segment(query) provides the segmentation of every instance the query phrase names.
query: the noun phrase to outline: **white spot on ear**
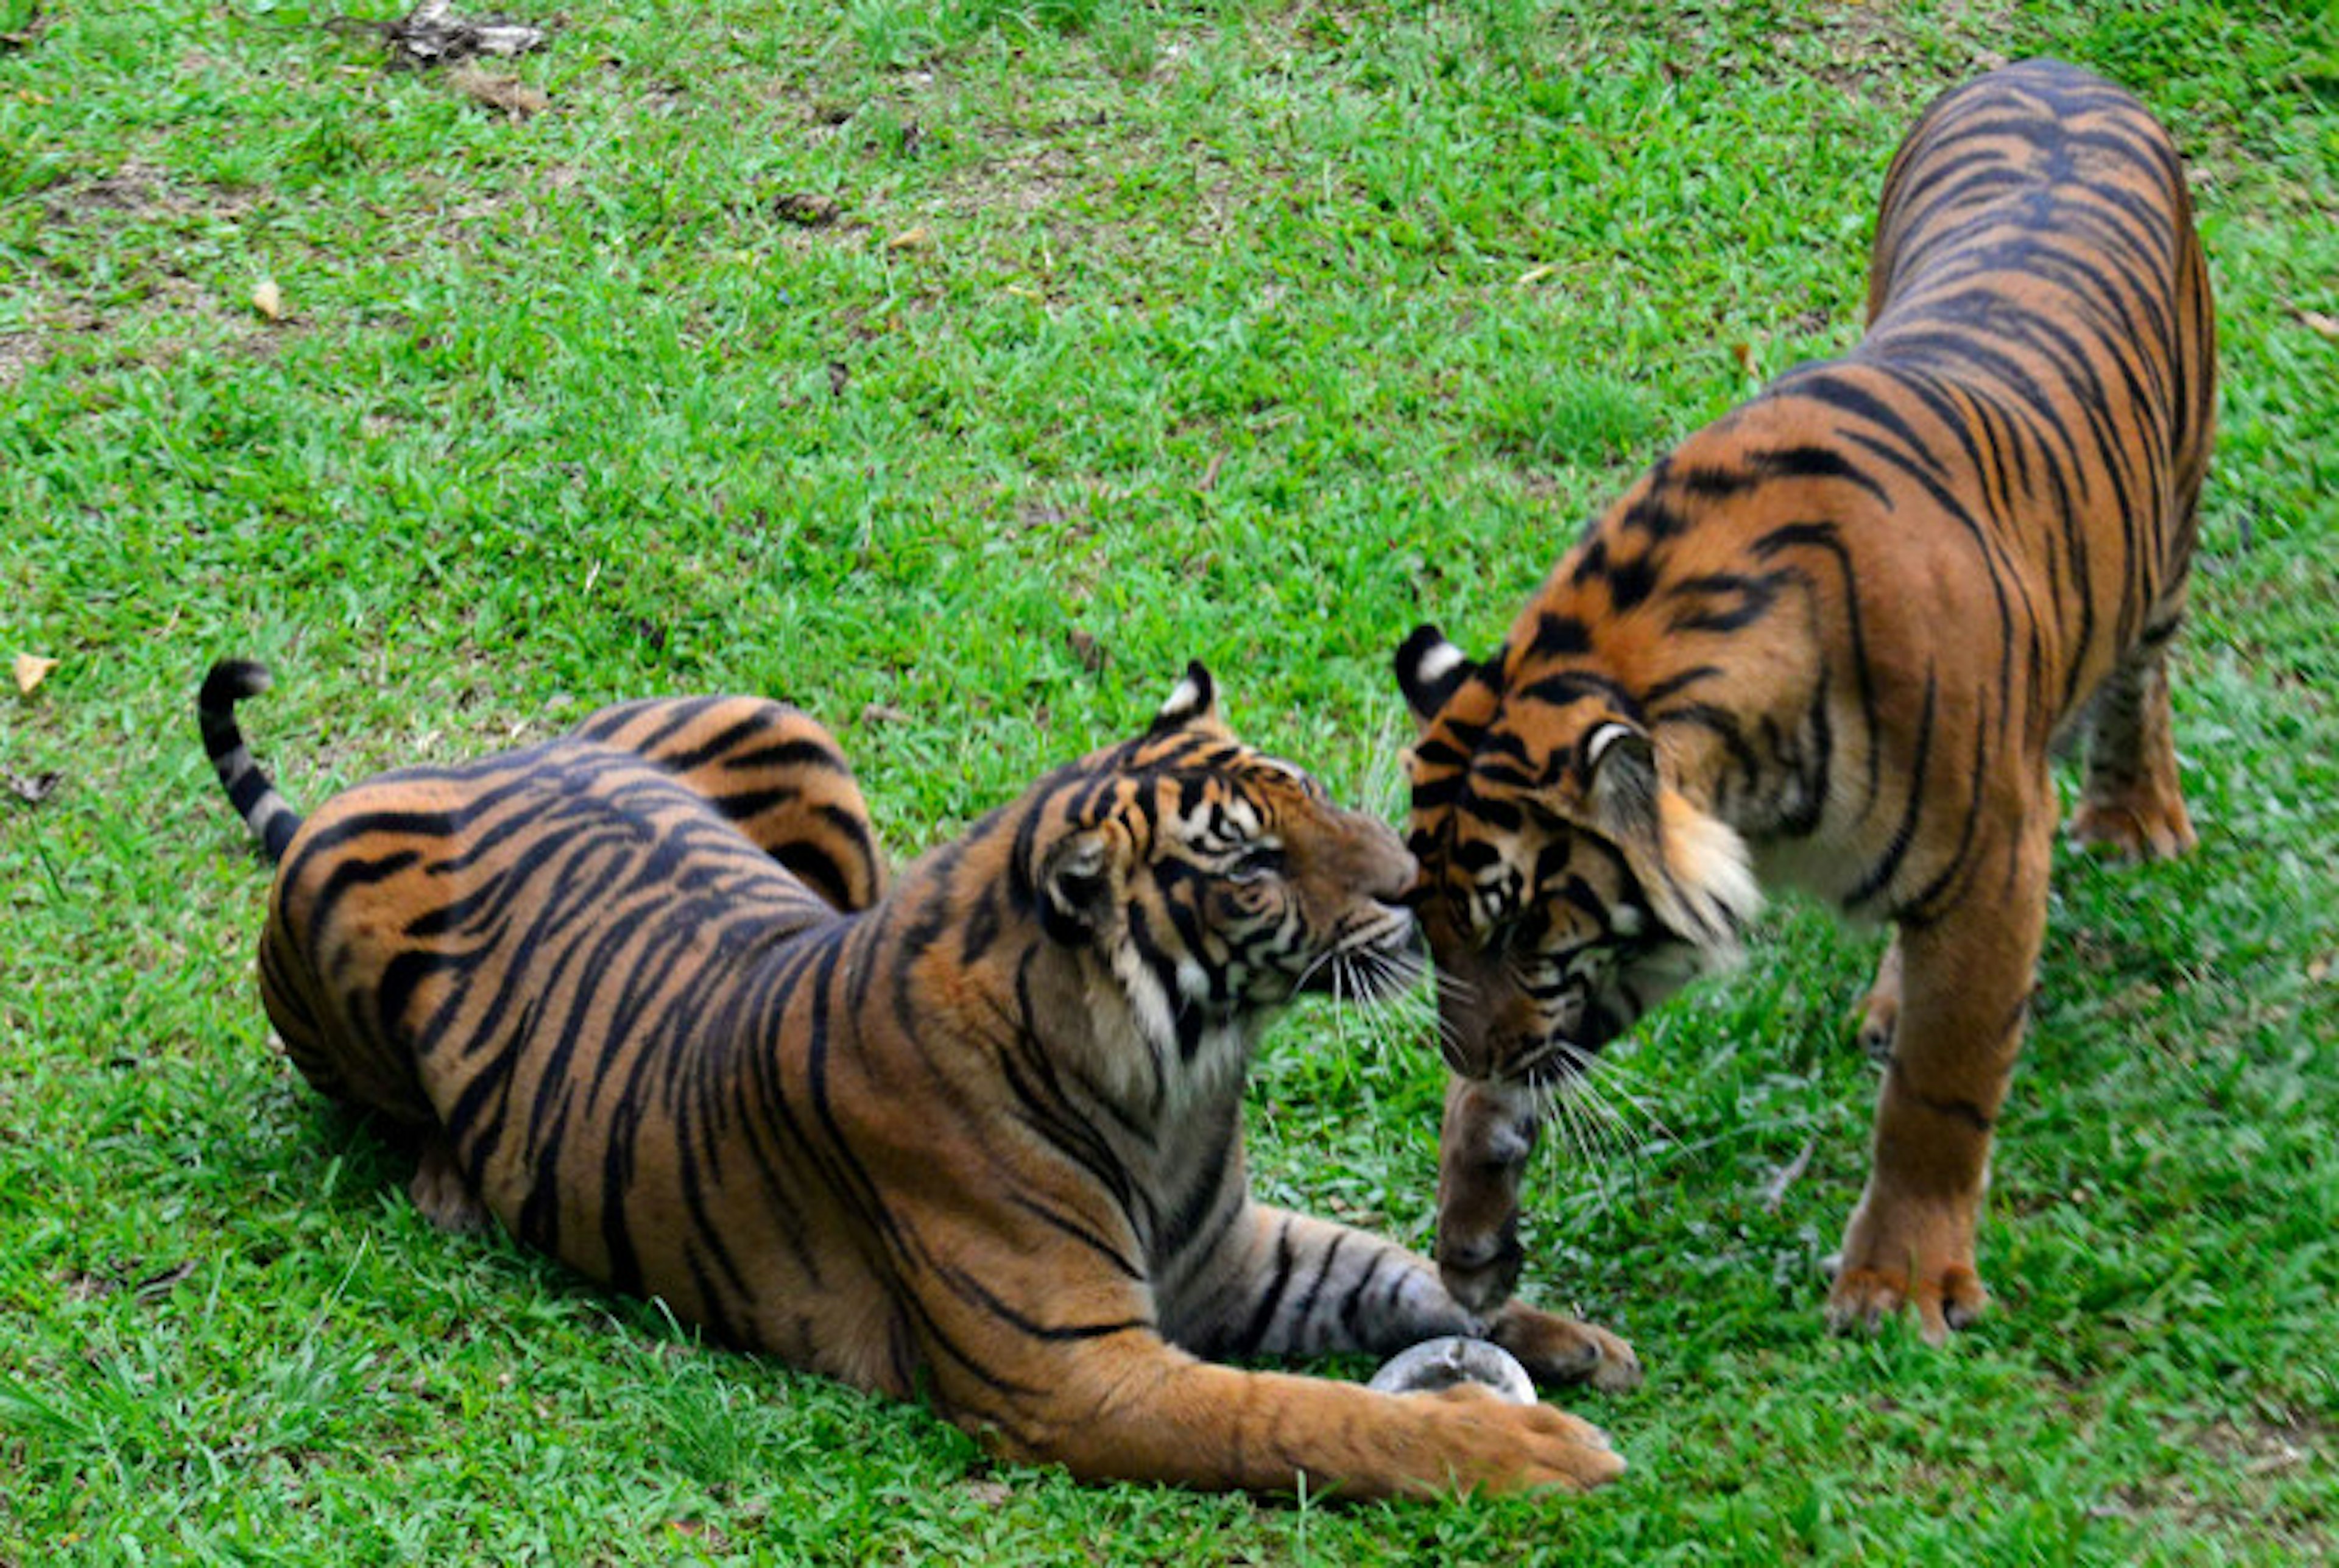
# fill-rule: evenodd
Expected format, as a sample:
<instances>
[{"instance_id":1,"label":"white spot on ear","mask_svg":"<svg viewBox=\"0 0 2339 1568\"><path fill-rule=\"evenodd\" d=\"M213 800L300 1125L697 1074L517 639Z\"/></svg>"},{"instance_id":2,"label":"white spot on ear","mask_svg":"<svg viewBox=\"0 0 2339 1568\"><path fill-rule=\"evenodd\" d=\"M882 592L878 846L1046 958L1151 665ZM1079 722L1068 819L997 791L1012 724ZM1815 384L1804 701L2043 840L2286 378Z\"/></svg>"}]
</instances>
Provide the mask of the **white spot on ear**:
<instances>
[{"instance_id":1,"label":"white spot on ear","mask_svg":"<svg viewBox=\"0 0 2339 1568\"><path fill-rule=\"evenodd\" d=\"M1610 922L1614 933L1629 938L1638 936L1644 928L1644 922L1640 911L1632 905L1619 903L1612 910Z\"/></svg>"},{"instance_id":2,"label":"white spot on ear","mask_svg":"<svg viewBox=\"0 0 2339 1568\"><path fill-rule=\"evenodd\" d=\"M1585 741L1586 766L1595 768L1605 752L1615 744L1631 736L1635 733L1630 725L1620 722L1609 721L1595 727Z\"/></svg>"},{"instance_id":3,"label":"white spot on ear","mask_svg":"<svg viewBox=\"0 0 2339 1568\"><path fill-rule=\"evenodd\" d=\"M1456 644L1442 641L1426 649L1420 656L1414 669L1414 678L1416 684L1426 688L1435 686L1453 671L1466 662L1466 656Z\"/></svg>"},{"instance_id":4,"label":"white spot on ear","mask_svg":"<svg viewBox=\"0 0 2339 1568\"><path fill-rule=\"evenodd\" d=\"M1212 711L1216 701L1215 683L1206 666L1199 660L1189 661L1183 676L1156 714L1154 727L1160 729L1187 724Z\"/></svg>"}]
</instances>

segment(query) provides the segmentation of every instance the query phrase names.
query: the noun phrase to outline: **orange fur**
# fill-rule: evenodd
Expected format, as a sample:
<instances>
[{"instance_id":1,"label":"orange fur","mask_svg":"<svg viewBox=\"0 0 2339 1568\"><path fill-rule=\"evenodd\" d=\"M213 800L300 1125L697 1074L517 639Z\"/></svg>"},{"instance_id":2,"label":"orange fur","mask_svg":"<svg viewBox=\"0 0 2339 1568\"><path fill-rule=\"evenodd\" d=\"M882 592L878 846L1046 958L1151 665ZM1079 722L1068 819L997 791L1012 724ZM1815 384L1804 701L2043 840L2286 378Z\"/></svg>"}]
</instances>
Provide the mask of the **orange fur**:
<instances>
[{"instance_id":1,"label":"orange fur","mask_svg":"<svg viewBox=\"0 0 2339 1568\"><path fill-rule=\"evenodd\" d=\"M1514 1407L1476 1393L1402 1397L1341 1382L1212 1366L1204 1356L1389 1352L1443 1333L1491 1336L1546 1380L1635 1381L1633 1353L1613 1336L1513 1302L1479 1315L1456 1306L1427 1261L1357 1230L1260 1205L1248 1192L1239 1127L1244 1073L1267 1018L1302 990L1373 998L1418 977L1410 858L1386 825L1335 806L1305 774L1238 743L1216 716L1208 674L1196 665L1145 735L1065 766L886 883L857 786L825 732L794 709L735 697L629 705L547 745L454 768L407 770L360 784L300 823L252 765L227 710L258 682L230 666L204 687L206 744L247 820L287 836L262 950L262 998L293 1061L317 1089L410 1130L422 1149L413 1196L442 1224L495 1223L601 1281L656 1297L723 1339L889 1395L922 1395L1005 1456L1064 1464L1080 1475L1355 1495L1600 1484L1623 1468L1597 1430L1554 1407Z\"/></svg>"},{"instance_id":2,"label":"orange fur","mask_svg":"<svg viewBox=\"0 0 2339 1568\"><path fill-rule=\"evenodd\" d=\"M2072 67L2039 61L1999 70L1938 102L1906 140L1884 182L1865 340L1843 359L1801 367L1657 462L1559 562L1493 657L1473 664L1425 626L1398 652L1398 676L1425 727L1412 754L1412 847L1422 861L1449 1062L1472 1084L1549 1085L1698 969L1728 958L1752 899L1744 867L1899 930L1865 1018L1891 1057L1877 1114L1872 1178L1849 1225L1831 1317L1860 1325L1910 1302L1932 1338L1969 1321L1986 1301L1974 1254L1991 1135L2021 1035L2042 932L2055 801L2048 747L2061 730L2086 725L2092 754L2074 836L2138 855L2176 853L2194 841L2177 786L2163 655L2180 618L2214 414L2214 333L2206 275L2176 153L2147 112L2119 88ZM1463 1301L1502 1299L1516 1277L1515 1168L1475 1155L1500 1118L1506 1157L1533 1146L1534 1115L1477 1086L1448 1101L1439 1257Z\"/></svg>"}]
</instances>

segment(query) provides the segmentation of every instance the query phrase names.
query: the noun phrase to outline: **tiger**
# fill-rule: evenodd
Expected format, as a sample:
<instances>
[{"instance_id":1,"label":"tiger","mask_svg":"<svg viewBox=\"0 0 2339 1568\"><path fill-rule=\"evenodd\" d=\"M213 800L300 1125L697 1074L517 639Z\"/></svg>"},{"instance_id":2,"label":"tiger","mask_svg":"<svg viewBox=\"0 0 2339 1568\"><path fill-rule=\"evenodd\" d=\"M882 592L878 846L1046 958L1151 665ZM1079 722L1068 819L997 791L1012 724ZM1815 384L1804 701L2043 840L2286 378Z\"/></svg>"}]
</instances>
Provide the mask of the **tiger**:
<instances>
[{"instance_id":1,"label":"tiger","mask_svg":"<svg viewBox=\"0 0 2339 1568\"><path fill-rule=\"evenodd\" d=\"M2214 423L2215 334L2209 279L2178 154L2166 131L2123 88L2072 64L2040 59L1997 69L1940 96L1910 129L1885 173L1861 339L1844 355L1799 365L1655 461L1565 550L1490 656L1474 661L1428 623L1396 650L1396 676L1419 730L1408 752L1408 845L1424 867L1419 908L1436 964L1447 1089L1441 1129L1437 1256L1449 1291L1466 1307L1505 1297L1520 1274L1519 1180L1553 1099L1646 1011L1695 976L1732 964L1768 889L1802 890L1860 926L1893 929L1860 1022L1883 1063L1867 1180L1831 1263L1830 1327L1872 1330L1913 1306L1923 1338L1939 1346L1989 1305L1976 1251L1993 1135L2032 1008L2059 806L2050 758L2081 744L2088 754L2069 836L2117 857L2166 858L2195 846L2173 743L2166 655L2180 623Z\"/></svg>"},{"instance_id":2,"label":"tiger","mask_svg":"<svg viewBox=\"0 0 2339 1568\"><path fill-rule=\"evenodd\" d=\"M923 1398L1004 1461L1061 1465L1080 1478L1351 1497L1598 1486L1625 1464L1600 1428L1547 1404L1512 1405L1482 1388L1408 1395L1226 1360L1381 1353L1449 1334L1491 1338L1545 1382L1627 1388L1641 1376L1630 1346L1602 1330L1513 1301L1484 1313L1460 1307L1426 1258L1359 1229L1265 1205L1250 1195L1240 1123L1247 1070L1268 1019L1303 992L1377 1001L1421 979L1413 861L1389 824L1337 806L1311 775L1234 737L1206 666L1191 664L1141 735L1061 766L902 871L886 872L861 789L832 735L800 709L749 696L648 699L602 709L560 738L459 765L405 767L352 785L303 820L252 758L233 710L270 680L259 663L222 660L199 691L200 731L220 782L276 867L258 960L263 1008L302 1079L414 1146L416 1207L449 1230L489 1225L618 1291L656 1298L711 1339L896 1399Z\"/></svg>"}]
</instances>

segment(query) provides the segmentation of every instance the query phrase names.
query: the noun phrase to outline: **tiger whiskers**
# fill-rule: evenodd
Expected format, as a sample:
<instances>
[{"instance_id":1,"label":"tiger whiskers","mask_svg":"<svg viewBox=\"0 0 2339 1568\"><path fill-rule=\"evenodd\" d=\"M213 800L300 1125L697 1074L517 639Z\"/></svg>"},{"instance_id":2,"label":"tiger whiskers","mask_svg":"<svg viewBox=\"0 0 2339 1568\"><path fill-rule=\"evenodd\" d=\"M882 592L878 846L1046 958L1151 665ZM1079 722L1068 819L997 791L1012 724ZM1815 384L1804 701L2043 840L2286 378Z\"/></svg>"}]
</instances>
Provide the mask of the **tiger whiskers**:
<instances>
[{"instance_id":1,"label":"tiger whiskers","mask_svg":"<svg viewBox=\"0 0 2339 1568\"><path fill-rule=\"evenodd\" d=\"M1437 990L1441 994L1450 992L1457 1001L1466 1003L1475 1003L1482 999L1475 982L1442 965L1434 965L1434 970Z\"/></svg>"},{"instance_id":2,"label":"tiger whiskers","mask_svg":"<svg viewBox=\"0 0 2339 1568\"><path fill-rule=\"evenodd\" d=\"M1436 1028L1437 1013L1434 991L1421 983L1428 967L1418 956L1374 953L1371 960L1387 978L1378 999L1366 1015L1367 1024L1381 1036L1377 1043L1387 1051L1403 1052L1407 1039L1418 1033L1425 1020Z\"/></svg>"},{"instance_id":3,"label":"tiger whiskers","mask_svg":"<svg viewBox=\"0 0 2339 1568\"><path fill-rule=\"evenodd\" d=\"M1370 744L1367 766L1354 796L1362 811L1374 812L1393 825L1404 824L1411 807L1411 785L1405 760L1409 754L1413 737L1412 727L1400 712L1386 716Z\"/></svg>"},{"instance_id":4,"label":"tiger whiskers","mask_svg":"<svg viewBox=\"0 0 2339 1568\"><path fill-rule=\"evenodd\" d=\"M1555 1084L1539 1090L1535 1102L1537 1113L1544 1123L1558 1129L1570 1153L1580 1166L1595 1169L1603 1162L1606 1143L1602 1124L1594 1121L1586 1114L1584 1098L1566 1086Z\"/></svg>"},{"instance_id":5,"label":"tiger whiskers","mask_svg":"<svg viewBox=\"0 0 2339 1568\"><path fill-rule=\"evenodd\" d=\"M1352 1019L1363 1036L1362 1044L1378 1055L1400 1048L1407 1027L1402 1012L1412 999L1420 995L1421 965L1408 956L1393 954L1368 944L1322 954L1307 968L1298 983L1302 989L1320 972L1328 973L1330 1000L1335 1010L1334 1038L1343 1052L1354 1050L1349 1035Z\"/></svg>"},{"instance_id":6,"label":"tiger whiskers","mask_svg":"<svg viewBox=\"0 0 2339 1568\"><path fill-rule=\"evenodd\" d=\"M1603 1100L1603 1106L1620 1127L1629 1121L1612 1101L1619 1100L1659 1135L1670 1140L1676 1137L1654 1109L1658 1087L1653 1079L1614 1056L1569 1045L1565 1049L1586 1091Z\"/></svg>"},{"instance_id":7,"label":"tiger whiskers","mask_svg":"<svg viewBox=\"0 0 2339 1568\"><path fill-rule=\"evenodd\" d=\"M1643 1165L1642 1150L1649 1129L1669 1139L1673 1136L1647 1100L1614 1079L1625 1070L1592 1051L1563 1041L1554 1047L1568 1064L1568 1072L1536 1088L1540 1113L1561 1128L1578 1158L1596 1174L1606 1172L1620 1155L1638 1171Z\"/></svg>"}]
</instances>

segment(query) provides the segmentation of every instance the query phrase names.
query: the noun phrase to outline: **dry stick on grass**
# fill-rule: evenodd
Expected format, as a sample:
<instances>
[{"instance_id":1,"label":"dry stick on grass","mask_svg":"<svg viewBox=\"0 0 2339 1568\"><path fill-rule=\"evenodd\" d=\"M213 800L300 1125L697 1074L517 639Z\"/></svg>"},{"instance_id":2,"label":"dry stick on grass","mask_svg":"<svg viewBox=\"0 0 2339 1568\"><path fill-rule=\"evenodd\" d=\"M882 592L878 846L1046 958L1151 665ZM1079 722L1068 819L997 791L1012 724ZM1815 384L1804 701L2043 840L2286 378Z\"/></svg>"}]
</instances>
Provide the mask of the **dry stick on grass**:
<instances>
[{"instance_id":1,"label":"dry stick on grass","mask_svg":"<svg viewBox=\"0 0 2339 1568\"><path fill-rule=\"evenodd\" d=\"M415 69L452 64L483 55L516 55L539 47L547 37L544 29L498 16L469 18L450 15L450 0L427 0L405 16L384 24L337 16L326 25L336 31L373 33L391 50L396 63Z\"/></svg>"},{"instance_id":2,"label":"dry stick on grass","mask_svg":"<svg viewBox=\"0 0 2339 1568\"><path fill-rule=\"evenodd\" d=\"M12 52L29 48L35 42L41 26L42 18L39 5L35 4L27 7L19 27L6 31L0 31L0 52Z\"/></svg>"},{"instance_id":3,"label":"dry stick on grass","mask_svg":"<svg viewBox=\"0 0 2339 1568\"><path fill-rule=\"evenodd\" d=\"M1787 1191L1807 1169L1815 1151L1816 1137L1807 1139L1801 1150L1786 1166L1781 1169L1765 1187L1762 1197L1762 1206L1766 1213L1776 1213L1782 1205Z\"/></svg>"}]
</instances>

